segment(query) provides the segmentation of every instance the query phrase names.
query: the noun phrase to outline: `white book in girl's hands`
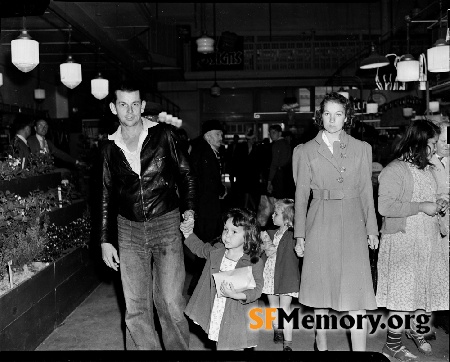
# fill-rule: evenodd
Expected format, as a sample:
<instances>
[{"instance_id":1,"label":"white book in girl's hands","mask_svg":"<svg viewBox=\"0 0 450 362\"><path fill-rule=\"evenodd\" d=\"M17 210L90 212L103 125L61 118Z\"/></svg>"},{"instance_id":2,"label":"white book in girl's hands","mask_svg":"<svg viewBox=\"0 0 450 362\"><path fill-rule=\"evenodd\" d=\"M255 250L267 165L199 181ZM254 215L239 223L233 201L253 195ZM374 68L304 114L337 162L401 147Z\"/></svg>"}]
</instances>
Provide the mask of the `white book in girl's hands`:
<instances>
[{"instance_id":1,"label":"white book in girl's hands","mask_svg":"<svg viewBox=\"0 0 450 362\"><path fill-rule=\"evenodd\" d=\"M223 296L220 290L220 287L223 281L227 282L232 284L236 292L241 292L249 289L253 289L256 287L256 283L254 279L251 266L246 266L248 267L243 267L234 269L234 270L215 273L212 274L215 281L217 294L219 297Z\"/></svg>"}]
</instances>

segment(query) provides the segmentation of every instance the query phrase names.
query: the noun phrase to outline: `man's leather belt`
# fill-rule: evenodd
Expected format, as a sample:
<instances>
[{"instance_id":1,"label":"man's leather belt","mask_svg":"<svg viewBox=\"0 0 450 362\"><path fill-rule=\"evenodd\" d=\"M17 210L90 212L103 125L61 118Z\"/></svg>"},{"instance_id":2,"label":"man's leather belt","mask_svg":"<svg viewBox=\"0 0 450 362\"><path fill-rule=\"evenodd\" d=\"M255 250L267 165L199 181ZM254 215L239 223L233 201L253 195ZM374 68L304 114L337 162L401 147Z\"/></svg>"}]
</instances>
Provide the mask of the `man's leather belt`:
<instances>
[{"instance_id":1,"label":"man's leather belt","mask_svg":"<svg viewBox=\"0 0 450 362\"><path fill-rule=\"evenodd\" d=\"M361 195L359 190L336 190L320 189L311 190L313 191L313 198L317 199L330 200L337 200L346 199L357 198Z\"/></svg>"}]
</instances>

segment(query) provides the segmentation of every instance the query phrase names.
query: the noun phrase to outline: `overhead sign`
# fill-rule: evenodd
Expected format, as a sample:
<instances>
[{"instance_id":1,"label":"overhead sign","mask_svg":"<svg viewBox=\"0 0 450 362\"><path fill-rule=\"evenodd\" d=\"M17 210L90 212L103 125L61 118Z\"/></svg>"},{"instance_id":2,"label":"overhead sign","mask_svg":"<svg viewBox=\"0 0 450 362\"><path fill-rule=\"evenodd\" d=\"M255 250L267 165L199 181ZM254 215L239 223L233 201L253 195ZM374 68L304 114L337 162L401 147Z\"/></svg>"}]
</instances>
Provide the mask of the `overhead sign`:
<instances>
[{"instance_id":1,"label":"overhead sign","mask_svg":"<svg viewBox=\"0 0 450 362\"><path fill-rule=\"evenodd\" d=\"M217 71L236 70L244 70L244 64L243 37L236 36L232 47L228 46L222 46L223 42L221 41L221 37L218 37L219 44L215 47L216 51L210 54L203 54L198 52L197 49L196 38L193 38L191 42L192 66L192 71L212 71L216 69Z\"/></svg>"}]
</instances>

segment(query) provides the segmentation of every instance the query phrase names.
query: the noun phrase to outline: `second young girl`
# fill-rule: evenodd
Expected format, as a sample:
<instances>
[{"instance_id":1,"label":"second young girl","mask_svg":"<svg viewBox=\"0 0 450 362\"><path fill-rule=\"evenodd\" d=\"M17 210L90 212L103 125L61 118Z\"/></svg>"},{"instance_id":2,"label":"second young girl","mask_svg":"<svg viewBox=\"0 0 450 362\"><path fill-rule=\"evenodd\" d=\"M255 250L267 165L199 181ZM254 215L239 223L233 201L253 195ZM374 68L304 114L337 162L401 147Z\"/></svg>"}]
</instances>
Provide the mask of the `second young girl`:
<instances>
[{"instance_id":1,"label":"second young girl","mask_svg":"<svg viewBox=\"0 0 450 362\"><path fill-rule=\"evenodd\" d=\"M298 298L298 294L300 286L300 281L299 260L294 250L296 244L292 230L294 217L294 201L291 199L281 199L276 201L272 218L274 225L279 228L276 230L269 230L261 234L264 242L263 247L267 257L263 273L264 281L264 285L262 293L267 294L269 304L271 308L282 308L288 316L291 311L291 302L293 297ZM292 322L287 323L285 322L283 330L278 329L278 325L274 320L273 324L274 332L274 342L279 343L283 342L283 351L292 351L292 339L293 327Z\"/></svg>"},{"instance_id":2,"label":"second young girl","mask_svg":"<svg viewBox=\"0 0 450 362\"><path fill-rule=\"evenodd\" d=\"M258 307L258 299L261 295L263 284L263 276L264 262L260 255L261 250L260 227L255 215L251 210L234 208L225 213L221 242L212 244L201 241L193 232L193 219L188 219L181 223L180 229L185 237L185 244L195 255L207 259L201 277L185 310L185 314L203 329L207 333L210 340L216 341L218 350L240 350L256 346L258 342L258 330L251 330L249 312L252 308ZM227 271L252 265L252 273L256 284L256 288L237 292L231 283L222 282L221 286L216 286L211 275L220 271ZM217 296L216 287L220 289L222 296Z\"/></svg>"}]
</instances>

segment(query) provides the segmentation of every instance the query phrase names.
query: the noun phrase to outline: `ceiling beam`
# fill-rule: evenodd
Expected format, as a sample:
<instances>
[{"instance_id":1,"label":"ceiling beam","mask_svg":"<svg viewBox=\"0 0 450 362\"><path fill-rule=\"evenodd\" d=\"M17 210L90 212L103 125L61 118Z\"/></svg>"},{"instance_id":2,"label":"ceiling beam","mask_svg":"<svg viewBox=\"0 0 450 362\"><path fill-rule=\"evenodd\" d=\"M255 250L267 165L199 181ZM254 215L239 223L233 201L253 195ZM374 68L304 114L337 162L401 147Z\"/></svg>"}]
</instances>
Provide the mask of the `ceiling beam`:
<instances>
[{"instance_id":1,"label":"ceiling beam","mask_svg":"<svg viewBox=\"0 0 450 362\"><path fill-rule=\"evenodd\" d=\"M58 2L52 1L49 6L49 9L69 24L71 24L73 28L101 47L102 50L110 55L123 69L127 73L137 77L141 69L137 69L138 67L136 63L132 58L128 56L129 52L125 47L117 43L116 39L112 39L107 32L104 31L78 4L71 2Z\"/></svg>"}]
</instances>

